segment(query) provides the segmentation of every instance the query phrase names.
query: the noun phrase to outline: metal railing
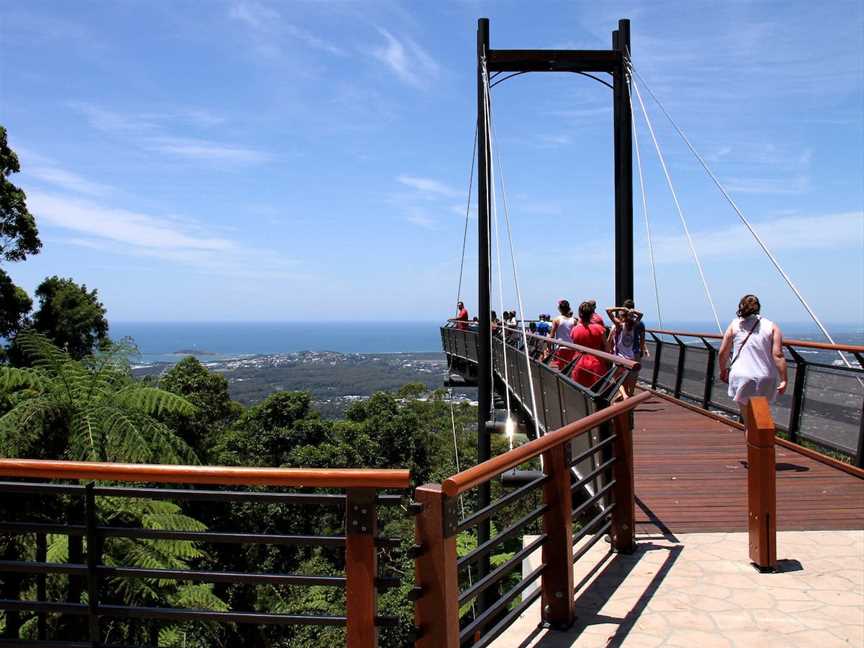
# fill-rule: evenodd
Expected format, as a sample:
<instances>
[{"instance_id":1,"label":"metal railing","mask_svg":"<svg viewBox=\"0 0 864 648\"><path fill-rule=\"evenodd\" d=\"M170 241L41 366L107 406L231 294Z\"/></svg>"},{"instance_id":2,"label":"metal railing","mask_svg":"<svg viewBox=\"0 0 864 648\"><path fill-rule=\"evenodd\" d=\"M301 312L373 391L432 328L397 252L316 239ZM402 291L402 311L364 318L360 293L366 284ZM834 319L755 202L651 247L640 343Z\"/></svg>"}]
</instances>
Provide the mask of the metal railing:
<instances>
[{"instance_id":1,"label":"metal railing","mask_svg":"<svg viewBox=\"0 0 864 648\"><path fill-rule=\"evenodd\" d=\"M0 519L0 538L4 551L0 572L5 598L0 599L0 608L5 614L5 627L0 644L44 646L106 646L106 624L151 622L214 622L231 624L345 626L346 645L367 648L377 646L377 628L397 624L398 618L378 615L376 592L401 585L399 578L384 576L378 562L378 548L400 543L377 534L378 508L401 504L403 495L381 493L410 486L408 470L335 470L145 465L6 459L0 461L0 477L29 480L0 482L1 512L18 514L21 519ZM288 614L257 610L225 610L134 605L123 602L122 583L130 579L153 583L191 582L304 587L321 586L345 589L345 615ZM155 568L146 564L120 564L106 560L106 551L121 541L158 549L159 543L192 543L196 546L229 546L270 545L300 548L318 547L344 555L344 574L244 573L197 568ZM303 507L314 506L322 509L321 517L344 528L342 533L309 534L284 529L281 521L265 515L267 529L194 530L133 525L115 514L128 500L181 502L198 506L232 503L253 506ZM241 487L252 485L303 490L294 492L151 487L116 485L123 482ZM68 538L68 558L62 562L47 560L46 548L48 536ZM28 641L19 635L23 622L36 617L36 636ZM84 479L84 484L55 482ZM23 598L26 592L36 592L33 599ZM56 598L45 596L49 588ZM61 506L49 505L59 498ZM96 485L106 480L112 485Z\"/></svg>"},{"instance_id":2,"label":"metal railing","mask_svg":"<svg viewBox=\"0 0 864 648\"><path fill-rule=\"evenodd\" d=\"M772 406L777 429L795 443L805 440L823 449L845 457L856 466L864 468L864 346L837 345L788 339L783 341L789 369L788 388ZM722 335L648 329L646 344L649 353L642 361L641 379L645 385L701 407L738 417L738 407L727 394L727 385L720 380L717 356ZM859 366L850 368L838 363L838 350L852 355Z\"/></svg>"},{"instance_id":3,"label":"metal railing","mask_svg":"<svg viewBox=\"0 0 864 648\"><path fill-rule=\"evenodd\" d=\"M542 598L542 620L559 629L571 626L575 618L573 564L608 532L613 550L631 552L635 545L635 503L633 487L632 430L630 413L651 395L646 392L608 407L450 477L441 484L428 484L415 489L415 498L421 506L416 525L417 550L416 579L420 593L416 605L416 625L420 634L416 645L422 648L456 648L461 645L488 646L537 600ZM471 490L542 456L543 476L494 500L490 505L460 517L459 497L470 498ZM605 425L611 432L586 453L605 457L593 474L575 479L571 467L586 457L571 455L572 442ZM458 538L472 537L472 529L483 520L492 518L498 522L499 533L460 557L456 554ZM599 473L606 473L605 487L573 509L573 494ZM469 567L479 559L497 551L506 554L493 570L472 581ZM472 612L470 603L491 592L491 604ZM518 580L512 576L522 570Z\"/></svg>"}]
</instances>

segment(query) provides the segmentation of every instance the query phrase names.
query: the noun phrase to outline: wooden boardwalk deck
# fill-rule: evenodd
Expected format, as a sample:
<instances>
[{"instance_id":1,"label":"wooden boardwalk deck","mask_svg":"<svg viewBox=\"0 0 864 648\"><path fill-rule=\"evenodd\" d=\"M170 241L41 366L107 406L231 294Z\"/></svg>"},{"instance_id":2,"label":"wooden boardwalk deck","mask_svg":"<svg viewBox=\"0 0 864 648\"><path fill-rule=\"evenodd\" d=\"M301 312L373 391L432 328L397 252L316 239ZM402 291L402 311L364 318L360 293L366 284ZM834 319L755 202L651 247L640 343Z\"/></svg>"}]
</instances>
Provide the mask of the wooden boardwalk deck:
<instances>
[{"instance_id":1,"label":"wooden boardwalk deck","mask_svg":"<svg viewBox=\"0 0 864 648\"><path fill-rule=\"evenodd\" d=\"M634 434L635 476L637 533L674 533L747 530L746 445L743 431L677 404L657 397L642 405L636 412ZM778 530L864 529L864 480L784 447L777 446L777 506Z\"/></svg>"}]
</instances>

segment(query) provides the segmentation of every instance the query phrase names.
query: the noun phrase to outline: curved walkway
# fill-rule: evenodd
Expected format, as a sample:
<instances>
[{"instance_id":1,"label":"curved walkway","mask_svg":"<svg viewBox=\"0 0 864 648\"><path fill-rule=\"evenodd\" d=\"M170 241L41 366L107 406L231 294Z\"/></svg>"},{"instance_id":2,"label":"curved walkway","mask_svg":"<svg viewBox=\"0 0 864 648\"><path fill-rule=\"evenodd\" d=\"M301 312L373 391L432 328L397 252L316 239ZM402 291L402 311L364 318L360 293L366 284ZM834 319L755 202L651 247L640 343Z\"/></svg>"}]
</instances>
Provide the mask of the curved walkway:
<instances>
[{"instance_id":1,"label":"curved walkway","mask_svg":"<svg viewBox=\"0 0 864 648\"><path fill-rule=\"evenodd\" d=\"M743 431L676 403L655 396L636 411L634 433L634 457L637 531L641 533L675 533L747 530L747 450ZM776 447L777 481L777 514L778 530L864 529L864 480L782 446Z\"/></svg>"}]
</instances>

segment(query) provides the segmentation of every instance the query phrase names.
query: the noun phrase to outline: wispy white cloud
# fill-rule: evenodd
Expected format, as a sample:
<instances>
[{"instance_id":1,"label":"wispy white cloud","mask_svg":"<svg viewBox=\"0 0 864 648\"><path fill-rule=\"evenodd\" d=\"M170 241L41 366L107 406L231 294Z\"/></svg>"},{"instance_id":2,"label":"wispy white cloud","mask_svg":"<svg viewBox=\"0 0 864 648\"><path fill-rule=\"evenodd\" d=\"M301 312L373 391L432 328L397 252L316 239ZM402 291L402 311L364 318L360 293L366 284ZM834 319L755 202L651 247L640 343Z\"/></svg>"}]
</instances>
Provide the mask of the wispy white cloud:
<instances>
[{"instance_id":1,"label":"wispy white cloud","mask_svg":"<svg viewBox=\"0 0 864 648\"><path fill-rule=\"evenodd\" d=\"M69 106L83 115L94 129L125 138L142 149L197 161L240 164L261 164L273 158L269 153L254 148L213 140L171 135L167 128L178 121L192 122L205 128L222 122L222 118L206 111L188 110L172 113L147 113L125 114L110 110L85 102L71 102Z\"/></svg>"},{"instance_id":2,"label":"wispy white cloud","mask_svg":"<svg viewBox=\"0 0 864 648\"><path fill-rule=\"evenodd\" d=\"M416 208L409 208L409 215L405 218L408 222L427 230L434 230L438 229L438 221L427 214L423 211Z\"/></svg>"},{"instance_id":3,"label":"wispy white cloud","mask_svg":"<svg viewBox=\"0 0 864 648\"><path fill-rule=\"evenodd\" d=\"M91 201L38 191L29 191L27 204L43 223L72 233L66 240L69 244L111 251L124 255L155 258L221 275L273 277L294 275L297 268L297 262L274 250L249 246L222 235L217 234L191 221L155 216L121 208L112 207Z\"/></svg>"},{"instance_id":4,"label":"wispy white cloud","mask_svg":"<svg viewBox=\"0 0 864 648\"><path fill-rule=\"evenodd\" d=\"M773 252L812 250L862 249L864 242L864 212L843 212L832 214L809 216L784 216L753 223L754 228ZM694 244L701 258L735 258L746 255L763 254L749 233L740 225L694 233ZM661 235L653 238L655 257L658 263L680 263L690 261L689 248L683 235Z\"/></svg>"},{"instance_id":5,"label":"wispy white cloud","mask_svg":"<svg viewBox=\"0 0 864 648\"><path fill-rule=\"evenodd\" d=\"M286 44L292 41L298 42L312 49L336 56L344 56L348 53L343 49L294 24L285 22L277 9L269 5L247 0L237 0L230 5L229 17L244 24L250 30L253 40L252 47L256 53L267 59L279 59L285 57L288 53L285 48Z\"/></svg>"},{"instance_id":6,"label":"wispy white cloud","mask_svg":"<svg viewBox=\"0 0 864 648\"><path fill-rule=\"evenodd\" d=\"M255 149L224 144L206 140L175 137L153 137L146 142L145 147L151 150L175 155L186 158L208 161L226 162L242 164L254 164L266 162L272 158L269 154Z\"/></svg>"},{"instance_id":7,"label":"wispy white cloud","mask_svg":"<svg viewBox=\"0 0 864 648\"><path fill-rule=\"evenodd\" d=\"M405 37L403 41L398 39L385 29L379 27L378 30L385 40L383 44L372 49L372 57L383 63L403 82L416 88L425 89L440 77L441 68L437 61L417 43L412 39Z\"/></svg>"},{"instance_id":8,"label":"wispy white cloud","mask_svg":"<svg viewBox=\"0 0 864 648\"><path fill-rule=\"evenodd\" d=\"M90 181L75 173L56 166L37 165L25 167L26 175L41 181L61 188L76 193L94 197L100 197L109 194L114 189L107 185Z\"/></svg>"},{"instance_id":9,"label":"wispy white cloud","mask_svg":"<svg viewBox=\"0 0 864 648\"><path fill-rule=\"evenodd\" d=\"M68 170L55 160L14 142L12 148L16 151L22 170L22 177L26 179L34 179L42 183L75 193L93 197L101 197L113 192L114 188L106 184L91 181L74 172Z\"/></svg>"},{"instance_id":10,"label":"wispy white cloud","mask_svg":"<svg viewBox=\"0 0 864 648\"><path fill-rule=\"evenodd\" d=\"M725 185L728 190L733 193L780 195L794 195L804 193L810 189L810 180L809 176L800 175L787 178L766 178L750 177L742 178L738 177L726 179Z\"/></svg>"},{"instance_id":11,"label":"wispy white cloud","mask_svg":"<svg viewBox=\"0 0 864 648\"><path fill-rule=\"evenodd\" d=\"M397 177L397 182L403 185L411 188L422 194L429 196L453 198L464 196L463 192L456 190L442 182L431 178L407 175L401 175Z\"/></svg>"}]
</instances>

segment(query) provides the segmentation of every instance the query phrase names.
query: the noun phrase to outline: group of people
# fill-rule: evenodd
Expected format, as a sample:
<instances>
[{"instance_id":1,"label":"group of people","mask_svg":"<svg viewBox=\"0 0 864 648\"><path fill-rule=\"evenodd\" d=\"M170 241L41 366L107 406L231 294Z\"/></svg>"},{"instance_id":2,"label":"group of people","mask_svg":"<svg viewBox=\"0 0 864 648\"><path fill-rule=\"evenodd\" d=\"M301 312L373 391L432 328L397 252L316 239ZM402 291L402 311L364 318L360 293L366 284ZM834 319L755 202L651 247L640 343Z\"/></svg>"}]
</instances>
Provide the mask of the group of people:
<instances>
[{"instance_id":1,"label":"group of people","mask_svg":"<svg viewBox=\"0 0 864 648\"><path fill-rule=\"evenodd\" d=\"M720 379L729 385L728 394L742 409L752 396L763 396L771 400L784 393L787 383L787 368L783 350L782 333L778 325L760 315L761 305L756 295L748 294L740 300L736 315L725 331L719 352ZM542 313L536 322L528 323L532 333L637 362L649 355L645 342L645 327L642 313L636 309L633 299L626 299L622 305L605 309L610 321L609 327L598 312L595 300L582 301L575 316L567 299L558 301L559 315L554 318ZM601 354L581 352L571 346L548 344L543 359L554 369L570 371L575 382L590 388L607 373L610 361ZM516 311L503 313L503 322L491 311L491 326L495 334L517 326ZM469 324L468 312L461 300L457 306L456 327L465 329ZM634 393L639 369L629 372L623 387L628 397Z\"/></svg>"},{"instance_id":2,"label":"group of people","mask_svg":"<svg viewBox=\"0 0 864 648\"><path fill-rule=\"evenodd\" d=\"M575 316L568 300L563 299L558 302L559 315L552 320L548 337L638 362L648 353L645 344L645 327L642 321L642 313L636 310L633 300L627 300L620 306L607 308L606 312L610 320L610 327L606 326L604 319L597 311L596 300L586 300L581 303ZM598 354L586 353L569 346L558 345L547 350L546 355L551 367L561 370L570 370L573 381L590 388L609 370L609 360ZM631 371L623 386L628 396L635 390L637 371Z\"/></svg>"}]
</instances>

